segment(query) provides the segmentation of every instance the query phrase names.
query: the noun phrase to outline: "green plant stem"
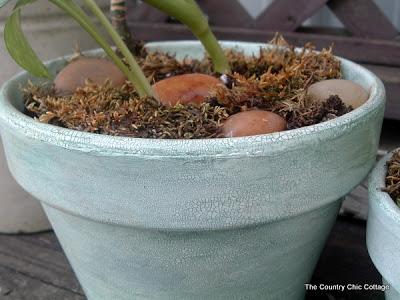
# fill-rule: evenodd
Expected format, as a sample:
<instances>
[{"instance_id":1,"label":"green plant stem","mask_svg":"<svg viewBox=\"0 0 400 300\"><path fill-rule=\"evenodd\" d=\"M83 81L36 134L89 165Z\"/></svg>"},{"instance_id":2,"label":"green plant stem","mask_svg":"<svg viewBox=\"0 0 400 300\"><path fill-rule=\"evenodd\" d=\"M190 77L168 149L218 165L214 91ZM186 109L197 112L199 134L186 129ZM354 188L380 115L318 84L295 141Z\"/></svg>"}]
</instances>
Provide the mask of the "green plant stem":
<instances>
[{"instance_id":1,"label":"green plant stem","mask_svg":"<svg viewBox=\"0 0 400 300\"><path fill-rule=\"evenodd\" d=\"M82 0L99 20L104 27L107 32L120 50L129 65L134 76L133 83L140 96L150 95L156 98L156 96L153 90L146 77L137 63L135 59L124 42L118 34L110 22L97 5L94 0Z\"/></svg>"},{"instance_id":2,"label":"green plant stem","mask_svg":"<svg viewBox=\"0 0 400 300\"><path fill-rule=\"evenodd\" d=\"M136 79L132 73L129 69L113 50L108 43L96 26L90 19L88 15L77 5L71 0L48 0L53 3L69 14L71 16L90 34L116 64L132 83L135 84ZM139 95L142 96L146 95L146 93L135 85L135 87Z\"/></svg>"},{"instance_id":3,"label":"green plant stem","mask_svg":"<svg viewBox=\"0 0 400 300\"><path fill-rule=\"evenodd\" d=\"M230 73L231 71L230 67L225 54L218 42L218 41L208 26L206 30L200 33L197 36L200 40L206 49L210 56L212 61L213 61L215 70L221 74Z\"/></svg>"},{"instance_id":4,"label":"green plant stem","mask_svg":"<svg viewBox=\"0 0 400 300\"><path fill-rule=\"evenodd\" d=\"M111 22L113 26L119 35L127 46L131 53L135 55L139 54L135 46L135 42L133 38L130 30L127 23L126 18L126 0L110 0L110 8Z\"/></svg>"},{"instance_id":5,"label":"green plant stem","mask_svg":"<svg viewBox=\"0 0 400 300\"><path fill-rule=\"evenodd\" d=\"M227 59L223 51L214 35L210 30L208 22L197 5L194 0L141 0L163 11L188 26L193 33L199 38L210 55L213 62L215 70L220 73L231 72L230 67Z\"/></svg>"}]
</instances>

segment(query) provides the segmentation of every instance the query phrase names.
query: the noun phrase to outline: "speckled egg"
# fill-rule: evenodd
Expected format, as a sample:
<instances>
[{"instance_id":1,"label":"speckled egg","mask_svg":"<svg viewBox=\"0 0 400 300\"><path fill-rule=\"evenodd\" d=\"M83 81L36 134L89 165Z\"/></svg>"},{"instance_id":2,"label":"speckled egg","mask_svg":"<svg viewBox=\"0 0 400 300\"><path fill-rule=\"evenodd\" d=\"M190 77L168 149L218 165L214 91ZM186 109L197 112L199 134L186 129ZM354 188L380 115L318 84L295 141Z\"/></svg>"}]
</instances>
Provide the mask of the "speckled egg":
<instances>
[{"instance_id":1,"label":"speckled egg","mask_svg":"<svg viewBox=\"0 0 400 300\"><path fill-rule=\"evenodd\" d=\"M110 79L110 81L114 87L120 87L125 84L126 77L114 62L105 59L97 58L83 58L85 59L80 59L69 64L59 72L54 81L55 88L58 94L72 94L79 87L84 87L86 79L88 79L95 83L104 84L106 79Z\"/></svg>"},{"instance_id":2,"label":"speckled egg","mask_svg":"<svg viewBox=\"0 0 400 300\"><path fill-rule=\"evenodd\" d=\"M271 133L276 132L283 131L287 128L287 124L285 120L277 114L271 112L260 110L252 110L238 113L230 116L224 123L222 132L225 137L238 137L255 135Z\"/></svg>"},{"instance_id":3,"label":"speckled egg","mask_svg":"<svg viewBox=\"0 0 400 300\"><path fill-rule=\"evenodd\" d=\"M309 87L308 92L311 97L314 101L321 102L325 101L329 96L334 95L338 95L341 100L347 105L351 105L354 109L362 105L368 100L369 96L368 92L359 84L349 80L339 79L331 79L318 82L313 84Z\"/></svg>"},{"instance_id":4,"label":"speckled egg","mask_svg":"<svg viewBox=\"0 0 400 300\"><path fill-rule=\"evenodd\" d=\"M220 80L211 76L203 74L185 74L164 79L152 85L153 89L162 103L169 105L175 105L179 101L184 104L189 103L195 103L199 104L205 100L210 91L210 87L220 83Z\"/></svg>"}]
</instances>

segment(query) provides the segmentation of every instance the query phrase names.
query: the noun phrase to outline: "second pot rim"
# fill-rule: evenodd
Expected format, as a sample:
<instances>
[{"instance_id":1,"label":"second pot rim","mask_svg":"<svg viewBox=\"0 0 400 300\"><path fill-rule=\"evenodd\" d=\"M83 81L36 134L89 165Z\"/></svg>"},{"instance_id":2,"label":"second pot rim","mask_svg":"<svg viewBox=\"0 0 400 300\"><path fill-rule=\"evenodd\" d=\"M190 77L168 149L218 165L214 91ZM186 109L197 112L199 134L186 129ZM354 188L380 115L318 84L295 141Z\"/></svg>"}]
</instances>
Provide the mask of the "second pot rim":
<instances>
[{"instance_id":1,"label":"second pot rim","mask_svg":"<svg viewBox=\"0 0 400 300\"><path fill-rule=\"evenodd\" d=\"M381 212L384 213L386 218L391 220L397 224L400 229L400 207L396 205L396 204L387 192L380 190L386 186L385 181L386 176L388 168L386 162L392 157L394 152L400 150L400 148L398 148L392 151L391 151L382 158L380 160L372 171L370 175L369 184L369 195L370 207L379 207Z\"/></svg>"},{"instance_id":2,"label":"second pot rim","mask_svg":"<svg viewBox=\"0 0 400 300\"><path fill-rule=\"evenodd\" d=\"M361 124L364 120L363 116L373 113L375 109L385 101L385 92L382 82L372 72L361 66L345 59L340 58L344 70L350 69L363 75L371 86L369 92L370 96L367 102L358 108L340 117L318 124L276 133L232 138L204 139L159 139L137 138L105 135L74 130L39 122L24 114L14 106L17 100L13 99L13 92L21 81L26 82L28 78L35 78L24 71L16 75L2 86L0 92L0 120L7 123L15 130L36 139L72 150L88 152L98 155L125 156L143 156L151 158L164 157L170 158L187 156L206 157L214 156L221 157L234 157L268 155L274 155L282 151L289 151L295 148L308 146L319 143L324 140L331 139L354 126ZM223 46L235 44L242 47L249 44L256 45L263 45L258 43L220 41ZM172 43L176 45L193 44L201 44L197 41L184 41L172 42L168 41L160 43ZM56 63L60 63L66 58L58 58L45 63L49 65ZM95 50L91 53L99 53L99 50ZM329 132L329 134L319 134L323 132Z\"/></svg>"}]
</instances>

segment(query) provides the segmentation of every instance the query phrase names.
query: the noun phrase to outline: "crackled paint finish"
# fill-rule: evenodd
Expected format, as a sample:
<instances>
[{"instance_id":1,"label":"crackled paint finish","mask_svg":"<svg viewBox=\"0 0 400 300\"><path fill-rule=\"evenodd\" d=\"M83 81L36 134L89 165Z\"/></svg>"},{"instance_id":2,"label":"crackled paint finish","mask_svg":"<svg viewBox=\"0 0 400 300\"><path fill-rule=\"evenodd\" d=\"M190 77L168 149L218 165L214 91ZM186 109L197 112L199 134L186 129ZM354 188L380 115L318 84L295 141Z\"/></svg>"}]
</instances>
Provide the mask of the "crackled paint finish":
<instances>
[{"instance_id":1,"label":"crackled paint finish","mask_svg":"<svg viewBox=\"0 0 400 300\"><path fill-rule=\"evenodd\" d=\"M305 292L304 283L309 281L326 237L336 217L341 201L336 201L328 205L311 212L282 221L262 225L242 227L234 230L194 231L169 231L138 229L134 230L127 227L117 227L108 224L95 222L64 213L45 204L45 210L69 259L88 298L105 300L112 299L209 299L303 299ZM296 241L290 246L294 236Z\"/></svg>"},{"instance_id":2,"label":"crackled paint finish","mask_svg":"<svg viewBox=\"0 0 400 300\"><path fill-rule=\"evenodd\" d=\"M22 99L17 87L19 82L25 82L30 76L24 73L9 81L1 90L0 113L1 132L10 168L17 181L34 196L41 200L65 251L89 299L301 299L305 295L304 283L309 282L318 257L339 209L341 198L362 181L374 163L383 115L385 95L383 85L371 72L343 59L344 76L363 85L372 95L367 103L350 113L327 122L294 130L270 134L236 138L197 140L157 140L107 136L76 131L40 123L22 114ZM171 50L180 58L190 55L199 59L204 50L198 42L177 42L173 43L150 43L149 48ZM248 54L257 53L262 44L224 42L224 47L236 47ZM48 63L54 74L63 66L63 60Z\"/></svg>"},{"instance_id":3,"label":"crackled paint finish","mask_svg":"<svg viewBox=\"0 0 400 300\"><path fill-rule=\"evenodd\" d=\"M400 299L400 208L394 202L387 193L381 191L380 188L385 187L385 179L387 171L386 161L390 160L391 153L382 158L376 166L370 176L369 183L369 208L367 224L367 245L370 256L377 269L383 277L383 283L390 285L390 290L384 292L386 299L395 300Z\"/></svg>"}]
</instances>

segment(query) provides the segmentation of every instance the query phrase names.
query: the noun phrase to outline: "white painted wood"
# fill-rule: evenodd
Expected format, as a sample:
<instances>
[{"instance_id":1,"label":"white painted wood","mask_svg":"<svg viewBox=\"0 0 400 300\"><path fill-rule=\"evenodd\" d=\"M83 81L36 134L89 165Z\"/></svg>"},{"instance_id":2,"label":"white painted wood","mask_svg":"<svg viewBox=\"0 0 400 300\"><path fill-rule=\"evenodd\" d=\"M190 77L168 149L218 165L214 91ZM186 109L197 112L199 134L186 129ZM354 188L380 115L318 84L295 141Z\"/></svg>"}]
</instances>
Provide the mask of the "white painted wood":
<instances>
[{"instance_id":1,"label":"white painted wood","mask_svg":"<svg viewBox=\"0 0 400 300\"><path fill-rule=\"evenodd\" d=\"M250 15L251 16L255 19L256 18L274 1L272 0L238 0L241 5L246 8L246 9Z\"/></svg>"},{"instance_id":2,"label":"white painted wood","mask_svg":"<svg viewBox=\"0 0 400 300\"><path fill-rule=\"evenodd\" d=\"M316 26L339 27L343 27L342 23L338 20L336 16L331 12L327 6L324 6L313 16L304 22L303 26ZM388 18L396 27L400 32L400 0L373 0L382 11ZM273 0L238 0L246 9L253 18L255 18L259 16L265 8L266 8L271 4Z\"/></svg>"},{"instance_id":3,"label":"white painted wood","mask_svg":"<svg viewBox=\"0 0 400 300\"><path fill-rule=\"evenodd\" d=\"M338 28L342 28L344 27L340 20L334 14L325 4L322 8L317 11L315 15L306 20L303 24L303 26L316 26L327 27Z\"/></svg>"}]
</instances>

